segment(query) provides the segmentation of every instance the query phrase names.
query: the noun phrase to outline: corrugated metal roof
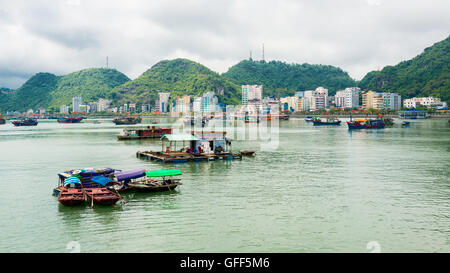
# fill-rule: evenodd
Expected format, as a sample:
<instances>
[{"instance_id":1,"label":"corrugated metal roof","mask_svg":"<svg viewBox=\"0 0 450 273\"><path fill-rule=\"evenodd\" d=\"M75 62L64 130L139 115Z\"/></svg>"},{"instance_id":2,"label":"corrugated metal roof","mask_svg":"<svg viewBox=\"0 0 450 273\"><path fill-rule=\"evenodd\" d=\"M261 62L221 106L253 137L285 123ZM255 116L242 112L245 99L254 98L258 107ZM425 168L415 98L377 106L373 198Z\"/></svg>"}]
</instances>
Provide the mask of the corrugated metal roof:
<instances>
[{"instance_id":1,"label":"corrugated metal roof","mask_svg":"<svg viewBox=\"0 0 450 273\"><path fill-rule=\"evenodd\" d=\"M161 139L166 139L169 141L195 141L199 140L199 138L193 135L189 134L169 134L162 136Z\"/></svg>"}]
</instances>

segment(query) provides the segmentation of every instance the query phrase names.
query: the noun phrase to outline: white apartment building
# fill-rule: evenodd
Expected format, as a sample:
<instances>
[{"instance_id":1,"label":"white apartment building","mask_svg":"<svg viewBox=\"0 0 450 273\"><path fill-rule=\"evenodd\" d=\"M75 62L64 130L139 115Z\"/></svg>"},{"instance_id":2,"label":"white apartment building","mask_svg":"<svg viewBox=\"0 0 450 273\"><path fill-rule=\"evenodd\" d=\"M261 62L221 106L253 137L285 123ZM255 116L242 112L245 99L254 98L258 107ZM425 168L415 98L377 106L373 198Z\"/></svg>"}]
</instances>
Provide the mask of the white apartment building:
<instances>
[{"instance_id":1,"label":"white apartment building","mask_svg":"<svg viewBox=\"0 0 450 273\"><path fill-rule=\"evenodd\" d=\"M440 98L428 97L414 97L410 99L405 99L403 102L403 106L406 108L416 108L417 106L417 104L419 104L426 107L430 107L434 104L442 103Z\"/></svg>"},{"instance_id":2,"label":"white apartment building","mask_svg":"<svg viewBox=\"0 0 450 273\"><path fill-rule=\"evenodd\" d=\"M80 112L80 105L82 105L82 97L80 96L78 97L73 97L72 100L72 112Z\"/></svg>"},{"instance_id":3,"label":"white apartment building","mask_svg":"<svg viewBox=\"0 0 450 273\"><path fill-rule=\"evenodd\" d=\"M106 100L102 98L100 98L98 102L97 109L97 111L106 111L109 107L111 102L110 100Z\"/></svg>"},{"instance_id":4,"label":"white apartment building","mask_svg":"<svg viewBox=\"0 0 450 273\"><path fill-rule=\"evenodd\" d=\"M69 113L69 109L68 106L64 105L63 104L60 108L60 112L61 114L65 113Z\"/></svg>"},{"instance_id":5,"label":"white apartment building","mask_svg":"<svg viewBox=\"0 0 450 273\"><path fill-rule=\"evenodd\" d=\"M195 99L194 97L193 106L193 112L200 113L198 112L202 112L202 97L196 97Z\"/></svg>"},{"instance_id":6,"label":"white apartment building","mask_svg":"<svg viewBox=\"0 0 450 273\"><path fill-rule=\"evenodd\" d=\"M260 105L261 103L263 86L261 85L242 85L242 104L245 105L251 104Z\"/></svg>"}]
</instances>

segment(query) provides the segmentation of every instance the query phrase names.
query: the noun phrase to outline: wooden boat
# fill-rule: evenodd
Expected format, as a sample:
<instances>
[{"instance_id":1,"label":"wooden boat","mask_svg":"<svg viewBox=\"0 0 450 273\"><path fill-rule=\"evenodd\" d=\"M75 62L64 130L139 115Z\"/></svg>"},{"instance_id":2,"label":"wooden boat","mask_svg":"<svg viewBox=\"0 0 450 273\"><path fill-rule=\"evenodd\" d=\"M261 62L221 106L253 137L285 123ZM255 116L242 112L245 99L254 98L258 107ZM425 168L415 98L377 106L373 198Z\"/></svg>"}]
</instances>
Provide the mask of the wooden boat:
<instances>
[{"instance_id":1,"label":"wooden boat","mask_svg":"<svg viewBox=\"0 0 450 273\"><path fill-rule=\"evenodd\" d=\"M73 206L83 204L87 199L85 192L83 188L81 188L81 182L78 178L74 177L70 177L64 182L64 186L61 187L58 196L57 200L63 205L68 206Z\"/></svg>"},{"instance_id":2,"label":"wooden boat","mask_svg":"<svg viewBox=\"0 0 450 273\"><path fill-rule=\"evenodd\" d=\"M61 117L57 119L58 123L79 123L84 119L81 117Z\"/></svg>"},{"instance_id":3,"label":"wooden boat","mask_svg":"<svg viewBox=\"0 0 450 273\"><path fill-rule=\"evenodd\" d=\"M348 128L349 129L382 129L386 126L385 125L381 120L373 120L359 119L355 119L355 121L351 121L347 122Z\"/></svg>"},{"instance_id":4,"label":"wooden boat","mask_svg":"<svg viewBox=\"0 0 450 273\"><path fill-rule=\"evenodd\" d=\"M319 118L313 120L313 125L317 126L320 125L331 125L340 126L341 122L340 120L332 118L328 119L325 120L327 121L323 121Z\"/></svg>"},{"instance_id":5,"label":"wooden boat","mask_svg":"<svg viewBox=\"0 0 450 273\"><path fill-rule=\"evenodd\" d=\"M239 153L243 155L244 156L250 156L254 155L255 151L247 150L239 150Z\"/></svg>"},{"instance_id":6,"label":"wooden boat","mask_svg":"<svg viewBox=\"0 0 450 273\"><path fill-rule=\"evenodd\" d=\"M58 174L59 180L59 186L53 190L53 195L58 195L61 188L64 184L65 180L72 176L75 176L79 178L81 182L83 188L90 188L102 187L104 186L91 180L95 177L102 176L106 178L114 175L115 169L111 168L86 168L84 169L76 169L62 172Z\"/></svg>"},{"instance_id":7,"label":"wooden boat","mask_svg":"<svg viewBox=\"0 0 450 273\"><path fill-rule=\"evenodd\" d=\"M6 120L5 119L0 117L0 125L2 125L6 123Z\"/></svg>"},{"instance_id":8,"label":"wooden boat","mask_svg":"<svg viewBox=\"0 0 450 273\"><path fill-rule=\"evenodd\" d=\"M409 126L410 124L410 122L408 121L403 121L402 124L402 126Z\"/></svg>"},{"instance_id":9,"label":"wooden boat","mask_svg":"<svg viewBox=\"0 0 450 273\"><path fill-rule=\"evenodd\" d=\"M128 140L137 139L156 138L160 138L164 135L173 133L171 128L157 128L154 126L151 127L151 129L149 125L147 128L128 129L124 129L122 134L118 135L117 136L118 140Z\"/></svg>"},{"instance_id":10,"label":"wooden boat","mask_svg":"<svg viewBox=\"0 0 450 273\"><path fill-rule=\"evenodd\" d=\"M14 126L35 126L39 123L38 122L36 119L28 118L24 118L26 119L17 120L12 122Z\"/></svg>"},{"instance_id":11,"label":"wooden boat","mask_svg":"<svg viewBox=\"0 0 450 273\"><path fill-rule=\"evenodd\" d=\"M117 183L115 183L107 188L111 191L116 192L126 192L131 190L133 189L127 185L133 181L133 180L144 177L146 175L144 169L134 169L136 170L131 170L121 171L115 172L114 175L117 181Z\"/></svg>"},{"instance_id":12,"label":"wooden boat","mask_svg":"<svg viewBox=\"0 0 450 273\"><path fill-rule=\"evenodd\" d=\"M142 118L140 117L136 117L130 116L132 117L126 117L116 118L112 121L117 125L128 125L137 124L142 122Z\"/></svg>"},{"instance_id":13,"label":"wooden boat","mask_svg":"<svg viewBox=\"0 0 450 273\"><path fill-rule=\"evenodd\" d=\"M112 192L106 188L104 187L100 187L102 188L91 188L85 189L85 192L87 196L93 203L103 205L112 205L114 204L122 198L119 194Z\"/></svg>"},{"instance_id":14,"label":"wooden boat","mask_svg":"<svg viewBox=\"0 0 450 273\"><path fill-rule=\"evenodd\" d=\"M311 116L306 116L305 118L305 122L313 122L313 117Z\"/></svg>"},{"instance_id":15,"label":"wooden boat","mask_svg":"<svg viewBox=\"0 0 450 273\"><path fill-rule=\"evenodd\" d=\"M148 171L145 172L146 178L136 181L129 183L128 186L133 189L140 192L157 192L161 191L174 190L177 186L182 184L180 179L172 178L175 176L181 175L181 171L177 169L168 170ZM155 177L159 178L161 179L155 179Z\"/></svg>"}]
</instances>

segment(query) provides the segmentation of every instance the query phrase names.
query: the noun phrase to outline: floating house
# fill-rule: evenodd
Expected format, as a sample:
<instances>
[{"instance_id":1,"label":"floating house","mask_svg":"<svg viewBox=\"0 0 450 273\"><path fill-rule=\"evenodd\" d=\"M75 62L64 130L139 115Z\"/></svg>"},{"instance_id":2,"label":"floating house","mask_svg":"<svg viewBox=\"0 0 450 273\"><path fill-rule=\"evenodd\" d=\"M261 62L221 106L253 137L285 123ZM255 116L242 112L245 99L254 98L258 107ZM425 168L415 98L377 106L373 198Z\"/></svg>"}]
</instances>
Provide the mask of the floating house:
<instances>
[{"instance_id":1,"label":"floating house","mask_svg":"<svg viewBox=\"0 0 450 273\"><path fill-rule=\"evenodd\" d=\"M226 132L216 132L212 131L204 132L196 132L192 131L191 133L181 134L173 134L161 136L161 151L137 151L137 157L141 158L169 163L180 163L194 161L232 160L242 158L242 153L231 153L231 140L226 138Z\"/></svg>"}]
</instances>

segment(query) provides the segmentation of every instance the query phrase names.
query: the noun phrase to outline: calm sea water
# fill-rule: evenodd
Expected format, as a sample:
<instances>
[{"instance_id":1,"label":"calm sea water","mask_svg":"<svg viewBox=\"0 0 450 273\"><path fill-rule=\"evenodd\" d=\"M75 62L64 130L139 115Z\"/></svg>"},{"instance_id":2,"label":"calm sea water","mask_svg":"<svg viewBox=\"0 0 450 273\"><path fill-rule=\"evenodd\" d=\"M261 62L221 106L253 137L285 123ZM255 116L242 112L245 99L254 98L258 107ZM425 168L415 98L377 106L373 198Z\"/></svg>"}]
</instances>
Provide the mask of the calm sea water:
<instances>
[{"instance_id":1,"label":"calm sea water","mask_svg":"<svg viewBox=\"0 0 450 273\"><path fill-rule=\"evenodd\" d=\"M280 124L278 149L259 151L259 142L242 140L233 142L233 149L257 149L257 156L240 160L170 165L137 159L135 153L139 150L160 149L160 140L130 141L118 142L115 136L122 130L108 119L94 125L90 119L80 124L59 124L54 121L41 120L37 127L16 128L9 124L0 126L0 252L71 252L71 246L79 244L82 252L369 252L368 243L378 245L382 252L450 252L450 124L445 120L412 121L410 128L402 128L398 119L393 127L382 130L349 132L346 127L314 127L298 118ZM63 207L51 194L58 181L57 173L68 169L86 167L111 167L121 169L145 168L149 170L181 168L183 184L173 193L125 194L126 204L113 207ZM159 125L167 126L174 121L164 118Z\"/></svg>"}]
</instances>

